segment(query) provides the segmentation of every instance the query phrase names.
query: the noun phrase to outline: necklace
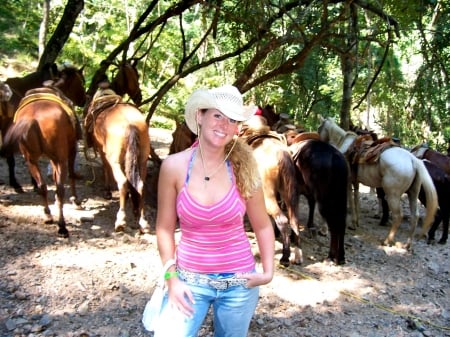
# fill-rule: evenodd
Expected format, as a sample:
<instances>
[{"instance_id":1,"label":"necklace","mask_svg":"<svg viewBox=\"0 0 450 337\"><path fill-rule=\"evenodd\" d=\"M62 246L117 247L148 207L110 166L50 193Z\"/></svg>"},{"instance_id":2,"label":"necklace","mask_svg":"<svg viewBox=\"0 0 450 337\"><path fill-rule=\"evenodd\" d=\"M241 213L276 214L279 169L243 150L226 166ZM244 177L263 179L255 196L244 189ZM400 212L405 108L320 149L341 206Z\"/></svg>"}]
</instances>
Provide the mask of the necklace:
<instances>
[{"instance_id":1,"label":"necklace","mask_svg":"<svg viewBox=\"0 0 450 337\"><path fill-rule=\"evenodd\" d=\"M199 142L198 146L200 150L200 153L203 170L205 183L206 182L207 182L219 171L222 166L226 161L231 153L236 143L236 139L234 142L230 150L221 163L209 174L206 173L205 161L204 158L201 144L199 138Z\"/></svg>"}]
</instances>

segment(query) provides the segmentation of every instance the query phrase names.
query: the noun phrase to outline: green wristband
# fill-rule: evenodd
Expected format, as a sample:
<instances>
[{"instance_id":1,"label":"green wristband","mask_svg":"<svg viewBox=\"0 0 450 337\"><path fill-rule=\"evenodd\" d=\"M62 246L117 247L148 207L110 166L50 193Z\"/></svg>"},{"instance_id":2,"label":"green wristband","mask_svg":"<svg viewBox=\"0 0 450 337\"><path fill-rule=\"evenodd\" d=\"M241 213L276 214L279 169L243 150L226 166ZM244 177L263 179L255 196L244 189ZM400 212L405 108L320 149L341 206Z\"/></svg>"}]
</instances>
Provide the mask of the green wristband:
<instances>
[{"instance_id":1,"label":"green wristband","mask_svg":"<svg viewBox=\"0 0 450 337\"><path fill-rule=\"evenodd\" d=\"M176 277L178 276L178 272L166 272L164 276L164 279L167 280L171 278Z\"/></svg>"}]
</instances>

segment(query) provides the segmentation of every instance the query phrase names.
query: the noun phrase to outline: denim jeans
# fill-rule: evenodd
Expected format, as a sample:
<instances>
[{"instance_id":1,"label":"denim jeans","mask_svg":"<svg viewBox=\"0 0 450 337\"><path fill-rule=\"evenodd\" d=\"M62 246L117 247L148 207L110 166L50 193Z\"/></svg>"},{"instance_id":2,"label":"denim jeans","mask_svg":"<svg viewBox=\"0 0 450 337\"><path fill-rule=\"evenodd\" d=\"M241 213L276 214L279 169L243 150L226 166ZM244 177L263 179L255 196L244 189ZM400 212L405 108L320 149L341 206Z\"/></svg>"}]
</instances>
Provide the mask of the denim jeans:
<instances>
[{"instance_id":1,"label":"denim jeans","mask_svg":"<svg viewBox=\"0 0 450 337\"><path fill-rule=\"evenodd\" d=\"M248 329L258 301L259 295L259 287L249 288L242 286L233 286L223 290L218 290L208 285L198 285L188 283L195 300L195 304L191 304L195 310L192 319L186 316L168 304L168 295L166 293L159 321L155 330L154 337L197 337L198 333L211 305L213 309L214 337L243 337L247 336ZM211 278L221 278L218 275Z\"/></svg>"}]
</instances>

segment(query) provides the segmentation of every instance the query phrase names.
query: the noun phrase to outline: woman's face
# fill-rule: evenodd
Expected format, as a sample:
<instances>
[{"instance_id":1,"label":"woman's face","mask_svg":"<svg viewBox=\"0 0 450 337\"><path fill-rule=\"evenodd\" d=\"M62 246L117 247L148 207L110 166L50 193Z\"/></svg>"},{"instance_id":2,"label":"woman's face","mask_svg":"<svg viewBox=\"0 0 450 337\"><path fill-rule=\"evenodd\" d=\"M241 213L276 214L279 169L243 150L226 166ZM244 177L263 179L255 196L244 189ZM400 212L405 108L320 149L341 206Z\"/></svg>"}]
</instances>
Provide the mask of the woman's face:
<instances>
[{"instance_id":1,"label":"woman's face","mask_svg":"<svg viewBox=\"0 0 450 337\"><path fill-rule=\"evenodd\" d=\"M212 142L223 143L224 145L228 143L238 131L239 123L235 120L229 118L222 113L216 109L209 109L207 110L199 111L197 115L197 119L200 126L201 124L201 135L204 136Z\"/></svg>"}]
</instances>

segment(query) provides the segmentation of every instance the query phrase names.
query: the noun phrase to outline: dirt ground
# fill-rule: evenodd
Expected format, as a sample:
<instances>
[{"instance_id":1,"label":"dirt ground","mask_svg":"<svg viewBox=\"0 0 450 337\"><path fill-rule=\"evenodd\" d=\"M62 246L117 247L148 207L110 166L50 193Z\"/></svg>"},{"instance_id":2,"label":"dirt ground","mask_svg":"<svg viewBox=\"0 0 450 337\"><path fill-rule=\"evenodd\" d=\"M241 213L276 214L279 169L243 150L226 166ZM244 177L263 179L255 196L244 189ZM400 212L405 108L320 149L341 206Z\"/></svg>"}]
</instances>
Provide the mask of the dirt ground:
<instances>
[{"instance_id":1,"label":"dirt ground","mask_svg":"<svg viewBox=\"0 0 450 337\"><path fill-rule=\"evenodd\" d=\"M154 234L139 235L137 229L129 228L123 233L114 233L114 221L118 206L117 194L109 201L102 198L102 177L99 162L88 164L80 153L80 170L85 179L77 181L78 194L83 201L83 210L76 210L68 203L63 205L70 235L69 239L57 238L57 225L44 225L40 200L33 191L22 159L17 155L17 176L27 192L18 195L5 184L8 180L6 163L3 158L0 162L0 336L78 336L83 337L106 336L129 337L152 336L142 328L141 317L145 304L149 299L160 269ZM450 274L449 245L427 245L424 240L415 242L412 253L400 248L380 246L389 228L378 226L378 204L375 196L366 187L361 195L361 223L359 229L346 231L346 262L345 266L335 266L322 262L327 253L328 237L323 236L315 240L304 238L303 243L304 265L285 268L278 266L282 244L277 243L276 261L277 267L273 282L261 288L259 305L251 324L249 336L285 337L296 336L315 337L450 336ZM151 129L152 142L158 154L164 158L171 140L170 132L158 129ZM147 218L154 228L155 205L150 192L145 206ZM405 219L396 237L398 241L405 242L408 225ZM209 318L202 329L201 336L213 336ZM305 221L306 203L301 203L301 219ZM254 235L248 231L249 238L254 242ZM50 182L49 187L54 194L54 187Z\"/></svg>"}]
</instances>

